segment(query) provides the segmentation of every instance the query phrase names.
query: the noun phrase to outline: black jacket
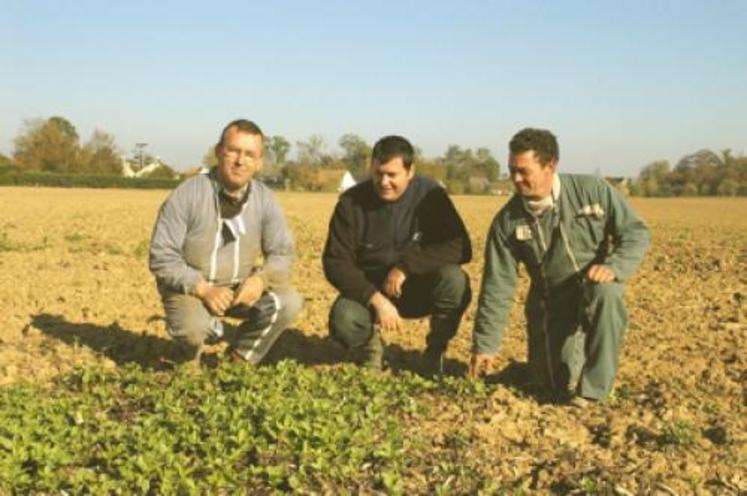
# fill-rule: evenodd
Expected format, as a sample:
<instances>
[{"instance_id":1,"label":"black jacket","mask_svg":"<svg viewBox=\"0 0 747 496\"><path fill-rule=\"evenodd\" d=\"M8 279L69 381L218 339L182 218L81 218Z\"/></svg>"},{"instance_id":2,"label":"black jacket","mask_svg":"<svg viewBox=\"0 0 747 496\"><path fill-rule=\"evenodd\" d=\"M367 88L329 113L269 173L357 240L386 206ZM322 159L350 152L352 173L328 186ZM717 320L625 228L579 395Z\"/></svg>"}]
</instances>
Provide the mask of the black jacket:
<instances>
[{"instance_id":1,"label":"black jacket","mask_svg":"<svg viewBox=\"0 0 747 496\"><path fill-rule=\"evenodd\" d=\"M380 199L374 190L372 181L368 180L348 190L341 196L330 222L328 235L322 259L325 275L331 284L345 297L366 305L373 293L379 289L390 269L396 266L408 276L426 274L448 264L462 264L471 261L472 252L470 240L463 222L444 189L430 179L415 176L400 199L395 202L387 202Z\"/></svg>"}]
</instances>

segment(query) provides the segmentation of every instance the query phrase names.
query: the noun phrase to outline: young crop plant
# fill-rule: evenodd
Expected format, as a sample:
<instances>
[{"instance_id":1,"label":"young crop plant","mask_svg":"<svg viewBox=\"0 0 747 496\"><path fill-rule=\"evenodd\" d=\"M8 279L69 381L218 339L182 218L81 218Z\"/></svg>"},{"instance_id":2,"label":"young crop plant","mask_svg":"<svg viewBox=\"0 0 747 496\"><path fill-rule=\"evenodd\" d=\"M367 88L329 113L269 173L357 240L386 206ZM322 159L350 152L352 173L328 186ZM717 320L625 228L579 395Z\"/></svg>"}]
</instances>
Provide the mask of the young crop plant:
<instances>
[{"instance_id":1,"label":"young crop plant","mask_svg":"<svg viewBox=\"0 0 747 496\"><path fill-rule=\"evenodd\" d=\"M425 393L460 395L473 387L459 382L436 384L407 373L395 378L378 376L347 365L324 374L286 360L274 366L253 368L224 365L201 374L185 372L149 372L132 365L113 372L95 368L82 368L58 381L55 388L42 392L38 386L19 384L0 391L0 492L41 493L114 493L199 494L210 492L267 491L368 492L382 490L392 493L401 492L406 453L423 440L403 431L406 421L418 418L417 397Z\"/></svg>"}]
</instances>

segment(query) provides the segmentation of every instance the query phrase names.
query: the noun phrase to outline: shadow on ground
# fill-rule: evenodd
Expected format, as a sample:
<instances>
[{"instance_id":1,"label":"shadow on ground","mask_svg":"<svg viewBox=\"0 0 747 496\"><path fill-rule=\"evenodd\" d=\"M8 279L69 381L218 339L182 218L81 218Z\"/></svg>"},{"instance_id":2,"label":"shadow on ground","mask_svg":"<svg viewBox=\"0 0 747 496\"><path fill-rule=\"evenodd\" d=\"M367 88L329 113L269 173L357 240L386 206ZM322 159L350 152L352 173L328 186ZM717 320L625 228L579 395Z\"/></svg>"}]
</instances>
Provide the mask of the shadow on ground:
<instances>
[{"instance_id":1,"label":"shadow on ground","mask_svg":"<svg viewBox=\"0 0 747 496\"><path fill-rule=\"evenodd\" d=\"M496 372L485 377L486 384L499 384L510 389L512 389L524 395L532 398L540 404L555 403L564 400L556 394L537 383L533 372L528 363L511 360L507 366Z\"/></svg>"},{"instance_id":2,"label":"shadow on ground","mask_svg":"<svg viewBox=\"0 0 747 496\"><path fill-rule=\"evenodd\" d=\"M116 322L106 326L90 323L70 322L60 315L42 313L32 317L32 325L48 336L56 339L70 346L83 346L103 355L120 365L128 363L136 363L142 367L157 370L172 368L177 364L187 361L190 357L185 357L181 348L170 339L151 335L141 331L124 329ZM305 334L299 329L292 328L285 331L262 363L274 364L283 359L293 359L303 364L314 365L337 363L344 360L345 354L341 347L327 339ZM208 366L214 365L221 359L214 353L202 357Z\"/></svg>"}]
</instances>

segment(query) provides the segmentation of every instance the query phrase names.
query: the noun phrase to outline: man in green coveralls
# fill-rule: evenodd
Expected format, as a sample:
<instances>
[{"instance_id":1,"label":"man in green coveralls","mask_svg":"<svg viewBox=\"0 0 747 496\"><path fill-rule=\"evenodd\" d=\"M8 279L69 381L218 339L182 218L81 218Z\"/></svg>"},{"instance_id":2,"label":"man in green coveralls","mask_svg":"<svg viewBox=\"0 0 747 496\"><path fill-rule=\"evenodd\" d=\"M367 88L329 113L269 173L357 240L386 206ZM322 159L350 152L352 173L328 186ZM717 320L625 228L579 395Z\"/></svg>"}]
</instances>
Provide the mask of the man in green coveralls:
<instances>
[{"instance_id":1,"label":"man in green coveralls","mask_svg":"<svg viewBox=\"0 0 747 496\"><path fill-rule=\"evenodd\" d=\"M477 376L485 370L497 351L512 304L519 262L524 263L531 278L525 309L528 326L528 344L529 364L541 382L558 393L569 393L570 402L577 406L585 406L608 395L615 379L622 340L628 321L623 295L624 284L639 267L650 241L648 228L622 196L605 180L593 176L557 173L559 154L557 140L549 130L527 128L516 134L510 142L509 171L517 192L494 218L486 239L484 272L473 334L473 353L470 364L470 375Z\"/></svg>"}]
</instances>

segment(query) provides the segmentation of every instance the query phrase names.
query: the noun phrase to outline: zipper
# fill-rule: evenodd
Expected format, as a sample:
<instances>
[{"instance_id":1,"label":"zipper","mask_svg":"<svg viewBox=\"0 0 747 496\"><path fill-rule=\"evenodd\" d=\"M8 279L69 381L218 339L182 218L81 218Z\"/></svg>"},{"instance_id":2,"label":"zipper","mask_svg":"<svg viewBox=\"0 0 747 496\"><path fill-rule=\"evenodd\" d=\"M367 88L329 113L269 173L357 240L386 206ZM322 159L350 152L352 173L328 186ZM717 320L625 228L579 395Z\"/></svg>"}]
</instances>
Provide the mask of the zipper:
<instances>
[{"instance_id":1,"label":"zipper","mask_svg":"<svg viewBox=\"0 0 747 496\"><path fill-rule=\"evenodd\" d=\"M542 295L542 310L541 328L545 351L545 363L551 388L554 392L556 389L556 385L550 352L550 341L548 327L548 315L549 287L544 269L544 263L548 248L544 235L542 226L538 217L532 215L541 253L539 266L540 272L540 276L543 288ZM553 223L551 218L551 227Z\"/></svg>"}]
</instances>

